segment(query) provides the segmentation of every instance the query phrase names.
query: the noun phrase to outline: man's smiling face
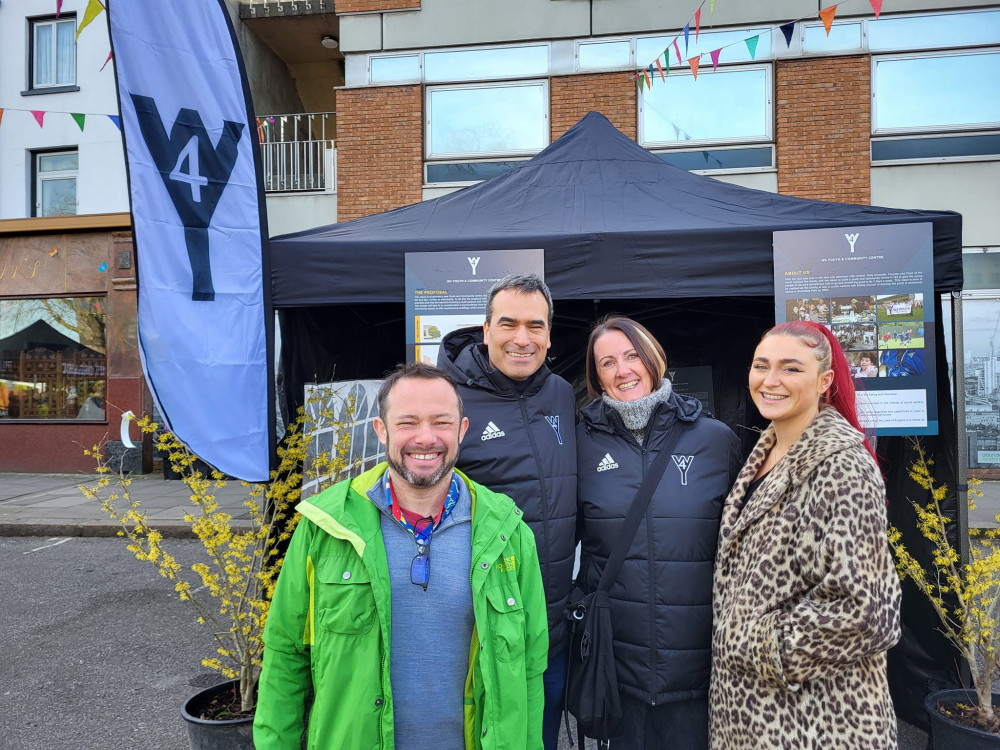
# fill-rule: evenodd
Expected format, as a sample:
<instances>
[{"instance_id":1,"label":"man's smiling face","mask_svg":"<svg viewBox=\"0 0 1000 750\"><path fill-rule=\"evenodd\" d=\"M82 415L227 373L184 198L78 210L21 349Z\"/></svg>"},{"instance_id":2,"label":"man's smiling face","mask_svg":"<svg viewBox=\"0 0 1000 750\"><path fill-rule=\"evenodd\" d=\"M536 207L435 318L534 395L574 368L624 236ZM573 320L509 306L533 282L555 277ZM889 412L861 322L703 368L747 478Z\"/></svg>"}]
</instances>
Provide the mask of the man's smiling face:
<instances>
[{"instance_id":1,"label":"man's smiling face","mask_svg":"<svg viewBox=\"0 0 1000 750\"><path fill-rule=\"evenodd\" d=\"M550 346L549 313L548 305L544 295L538 291L526 294L510 288L495 294L492 305L492 320L484 322L484 342L487 347L491 365L512 380L524 380L536 372L543 364Z\"/></svg>"}]
</instances>

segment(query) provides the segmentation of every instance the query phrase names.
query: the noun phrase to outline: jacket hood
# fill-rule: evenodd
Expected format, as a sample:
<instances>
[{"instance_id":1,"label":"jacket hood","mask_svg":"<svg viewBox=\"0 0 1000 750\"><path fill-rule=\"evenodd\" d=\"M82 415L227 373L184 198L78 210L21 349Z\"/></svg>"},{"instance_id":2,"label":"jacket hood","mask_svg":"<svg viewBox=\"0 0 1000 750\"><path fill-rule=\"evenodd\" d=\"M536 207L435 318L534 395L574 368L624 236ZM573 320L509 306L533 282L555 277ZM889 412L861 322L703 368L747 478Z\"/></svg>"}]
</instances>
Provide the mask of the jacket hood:
<instances>
[{"instance_id":1,"label":"jacket hood","mask_svg":"<svg viewBox=\"0 0 1000 750\"><path fill-rule=\"evenodd\" d=\"M446 335L443 340L438 359L437 366L446 372L460 385L478 388L501 395L506 395L514 392L509 380L490 365L486 346L483 342L483 328L476 326L456 330ZM551 372L544 363L535 374L524 395L531 396L539 390Z\"/></svg>"},{"instance_id":2,"label":"jacket hood","mask_svg":"<svg viewBox=\"0 0 1000 750\"><path fill-rule=\"evenodd\" d=\"M652 418L659 424L667 425L675 420L693 422L703 413L703 407L700 401L695 398L671 392L667 400L654 411ZM625 429L620 416L604 402L603 398L599 397L580 410L580 414L585 427L612 433L619 432Z\"/></svg>"}]
</instances>

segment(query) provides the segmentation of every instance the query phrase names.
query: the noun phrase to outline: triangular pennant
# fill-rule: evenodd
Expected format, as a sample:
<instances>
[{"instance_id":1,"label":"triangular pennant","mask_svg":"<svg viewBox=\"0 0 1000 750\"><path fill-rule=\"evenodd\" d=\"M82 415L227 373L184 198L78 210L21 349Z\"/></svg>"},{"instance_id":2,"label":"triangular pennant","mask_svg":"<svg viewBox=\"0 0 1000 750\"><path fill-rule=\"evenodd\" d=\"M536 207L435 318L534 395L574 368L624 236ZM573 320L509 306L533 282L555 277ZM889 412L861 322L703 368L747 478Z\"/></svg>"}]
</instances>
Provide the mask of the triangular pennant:
<instances>
[{"instance_id":1,"label":"triangular pennant","mask_svg":"<svg viewBox=\"0 0 1000 750\"><path fill-rule=\"evenodd\" d=\"M64 0L56 0L56 19L59 19L61 14L61 10L63 3Z\"/></svg>"},{"instance_id":2,"label":"triangular pennant","mask_svg":"<svg viewBox=\"0 0 1000 750\"><path fill-rule=\"evenodd\" d=\"M79 36L83 29L93 21L104 9L103 5L97 0L88 0L88 4L84 13L83 18L76 32L76 40L78 40Z\"/></svg>"},{"instance_id":3,"label":"triangular pennant","mask_svg":"<svg viewBox=\"0 0 1000 750\"><path fill-rule=\"evenodd\" d=\"M714 15L714 12L715 0L711 0L710 7L710 14Z\"/></svg>"},{"instance_id":4,"label":"triangular pennant","mask_svg":"<svg viewBox=\"0 0 1000 750\"><path fill-rule=\"evenodd\" d=\"M0 122L2 122L2 119L4 110L1 107L0 109Z\"/></svg>"},{"instance_id":5,"label":"triangular pennant","mask_svg":"<svg viewBox=\"0 0 1000 750\"><path fill-rule=\"evenodd\" d=\"M43 123L45 114L45 111L38 111L32 110L30 111L37 123L38 123L39 127L43 127Z\"/></svg>"},{"instance_id":6,"label":"triangular pennant","mask_svg":"<svg viewBox=\"0 0 1000 750\"><path fill-rule=\"evenodd\" d=\"M655 64L662 81L665 82L665 75L664 70L660 63L659 57L655 59ZM669 67L669 63L667 60L667 64Z\"/></svg>"},{"instance_id":7,"label":"triangular pennant","mask_svg":"<svg viewBox=\"0 0 1000 750\"><path fill-rule=\"evenodd\" d=\"M695 14L695 21L696 23L695 36L697 42L699 36L700 30L700 19L701 7L700 5Z\"/></svg>"},{"instance_id":8,"label":"triangular pennant","mask_svg":"<svg viewBox=\"0 0 1000 750\"><path fill-rule=\"evenodd\" d=\"M116 125L120 132L121 128L120 116L116 115L108 115L109 119Z\"/></svg>"},{"instance_id":9,"label":"triangular pennant","mask_svg":"<svg viewBox=\"0 0 1000 750\"><path fill-rule=\"evenodd\" d=\"M782 32L786 41L786 46L790 46L791 41L794 30L795 22L796 21L792 21L780 26Z\"/></svg>"},{"instance_id":10,"label":"triangular pennant","mask_svg":"<svg viewBox=\"0 0 1000 750\"><path fill-rule=\"evenodd\" d=\"M759 35L746 39L745 41L752 60L755 59L755 53L759 39Z\"/></svg>"},{"instance_id":11,"label":"triangular pennant","mask_svg":"<svg viewBox=\"0 0 1000 750\"><path fill-rule=\"evenodd\" d=\"M645 79L645 84L647 88L651 88L652 82L651 83L651 78L648 72L649 71L644 70L643 75Z\"/></svg>"},{"instance_id":12,"label":"triangular pennant","mask_svg":"<svg viewBox=\"0 0 1000 750\"><path fill-rule=\"evenodd\" d=\"M651 82L656 79L655 78L655 74L653 62L649 64L648 69L649 77Z\"/></svg>"},{"instance_id":13,"label":"triangular pennant","mask_svg":"<svg viewBox=\"0 0 1000 750\"><path fill-rule=\"evenodd\" d=\"M711 50L710 54L713 65L713 72L717 67L721 51L721 47L717 49L712 51Z\"/></svg>"},{"instance_id":14,"label":"triangular pennant","mask_svg":"<svg viewBox=\"0 0 1000 750\"><path fill-rule=\"evenodd\" d=\"M113 56L113 52L109 50L109 53L103 65L101 66L100 71L103 71L106 66L111 60Z\"/></svg>"},{"instance_id":15,"label":"triangular pennant","mask_svg":"<svg viewBox=\"0 0 1000 750\"><path fill-rule=\"evenodd\" d=\"M673 45L676 53L679 64L682 63L682 59L679 48L676 36L673 41Z\"/></svg>"},{"instance_id":16,"label":"triangular pennant","mask_svg":"<svg viewBox=\"0 0 1000 750\"><path fill-rule=\"evenodd\" d=\"M632 76L634 80L636 86L638 90L642 91L642 86L641 77L637 74L636 74Z\"/></svg>"},{"instance_id":17,"label":"triangular pennant","mask_svg":"<svg viewBox=\"0 0 1000 750\"><path fill-rule=\"evenodd\" d=\"M687 54L689 49L689 24L685 24L683 31L684 32L685 46L685 54Z\"/></svg>"},{"instance_id":18,"label":"triangular pennant","mask_svg":"<svg viewBox=\"0 0 1000 750\"><path fill-rule=\"evenodd\" d=\"M870 0L870 3L875 15L876 19L878 19L881 11L882 4L882 0Z\"/></svg>"},{"instance_id":19,"label":"triangular pennant","mask_svg":"<svg viewBox=\"0 0 1000 750\"><path fill-rule=\"evenodd\" d=\"M84 129L86 115L79 113L71 113L71 116L78 126L82 133Z\"/></svg>"},{"instance_id":20,"label":"triangular pennant","mask_svg":"<svg viewBox=\"0 0 1000 750\"><path fill-rule=\"evenodd\" d=\"M820 11L819 15L823 22L827 36L829 36L833 20L836 13L837 5L832 5L825 9Z\"/></svg>"},{"instance_id":21,"label":"triangular pennant","mask_svg":"<svg viewBox=\"0 0 1000 750\"><path fill-rule=\"evenodd\" d=\"M694 56L689 58L688 62L692 72L695 80L697 79L698 68L700 60L700 56Z\"/></svg>"}]
</instances>

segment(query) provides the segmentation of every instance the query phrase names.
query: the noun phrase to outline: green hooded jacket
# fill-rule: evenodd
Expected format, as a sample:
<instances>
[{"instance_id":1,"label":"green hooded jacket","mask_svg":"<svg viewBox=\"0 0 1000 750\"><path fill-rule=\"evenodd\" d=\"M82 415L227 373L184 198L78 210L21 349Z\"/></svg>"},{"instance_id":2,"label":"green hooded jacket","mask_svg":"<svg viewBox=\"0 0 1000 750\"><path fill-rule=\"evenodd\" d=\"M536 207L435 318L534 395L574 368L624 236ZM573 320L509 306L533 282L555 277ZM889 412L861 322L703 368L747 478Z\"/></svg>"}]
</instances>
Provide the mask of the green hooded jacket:
<instances>
[{"instance_id":1,"label":"green hooded jacket","mask_svg":"<svg viewBox=\"0 0 1000 750\"><path fill-rule=\"evenodd\" d=\"M381 532L380 511L365 495L387 469L384 462L353 480L345 481L296 506L303 517L290 541L264 630L265 646L254 725L254 742L257 750L299 750L307 698L311 688L315 694L308 725L308 750L391 750L394 746L393 700L390 687L389 660L391 595L387 561ZM470 637L470 664L465 686L465 750L536 750L542 747L543 672L547 664L548 634L545 599L534 537L512 500L470 480L459 472L472 496L472 567L470 574L475 625Z\"/></svg>"}]
</instances>

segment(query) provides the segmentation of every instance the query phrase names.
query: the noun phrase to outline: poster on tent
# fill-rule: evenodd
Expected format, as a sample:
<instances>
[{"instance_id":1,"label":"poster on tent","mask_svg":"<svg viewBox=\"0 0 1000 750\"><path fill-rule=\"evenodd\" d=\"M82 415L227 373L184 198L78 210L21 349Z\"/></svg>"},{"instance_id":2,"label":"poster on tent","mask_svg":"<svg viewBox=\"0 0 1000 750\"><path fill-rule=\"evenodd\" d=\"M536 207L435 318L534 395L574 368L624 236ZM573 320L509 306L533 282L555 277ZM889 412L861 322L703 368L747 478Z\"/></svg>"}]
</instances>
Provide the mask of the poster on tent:
<instances>
[{"instance_id":1,"label":"poster on tent","mask_svg":"<svg viewBox=\"0 0 1000 750\"><path fill-rule=\"evenodd\" d=\"M876 435L930 435L938 432L935 372L933 241L931 222L830 228L774 232L775 321L808 320L828 326L844 349L858 393L858 416L865 427L874 429Z\"/></svg>"},{"instance_id":2,"label":"poster on tent","mask_svg":"<svg viewBox=\"0 0 1000 750\"><path fill-rule=\"evenodd\" d=\"M515 273L533 273L544 279L544 251L540 249L518 249L514 250L482 250L431 252L409 252L405 254L405 281L407 333L407 362L421 361L436 365L440 345L445 335L460 328L483 325L488 294L491 287L506 276Z\"/></svg>"}]
</instances>

